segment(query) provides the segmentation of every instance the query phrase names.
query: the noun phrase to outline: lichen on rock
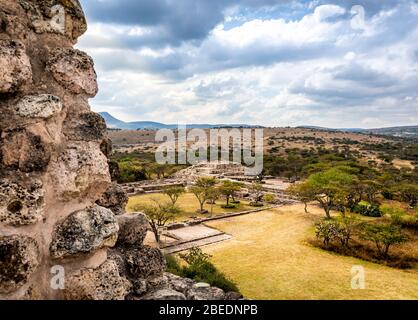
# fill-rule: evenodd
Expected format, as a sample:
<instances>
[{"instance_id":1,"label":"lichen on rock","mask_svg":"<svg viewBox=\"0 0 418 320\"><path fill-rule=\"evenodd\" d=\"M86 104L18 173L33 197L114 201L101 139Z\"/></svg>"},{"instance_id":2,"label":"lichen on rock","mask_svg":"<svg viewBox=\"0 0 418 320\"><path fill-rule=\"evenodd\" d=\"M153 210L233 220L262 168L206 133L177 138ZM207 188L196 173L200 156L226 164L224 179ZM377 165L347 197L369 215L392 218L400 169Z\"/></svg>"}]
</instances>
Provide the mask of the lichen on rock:
<instances>
[{"instance_id":1,"label":"lichen on rock","mask_svg":"<svg viewBox=\"0 0 418 320\"><path fill-rule=\"evenodd\" d=\"M20 100L16 106L16 113L22 117L33 118L40 118L47 119L61 112L63 106L60 98L50 94L41 94L37 95L32 95L26 96Z\"/></svg>"},{"instance_id":2,"label":"lichen on rock","mask_svg":"<svg viewBox=\"0 0 418 320\"><path fill-rule=\"evenodd\" d=\"M24 236L12 235L14 236L0 237L0 293L8 293L18 289L26 283L28 279L38 266L40 261L39 254L39 249L36 241L31 238Z\"/></svg>"},{"instance_id":3,"label":"lichen on rock","mask_svg":"<svg viewBox=\"0 0 418 320\"><path fill-rule=\"evenodd\" d=\"M99 249L106 247L112 247L116 244L119 227L113 213L109 210L105 208L97 206L93 206L73 213L63 221L56 226L50 248L51 255L54 259L72 257L80 255L92 253Z\"/></svg>"}]
</instances>

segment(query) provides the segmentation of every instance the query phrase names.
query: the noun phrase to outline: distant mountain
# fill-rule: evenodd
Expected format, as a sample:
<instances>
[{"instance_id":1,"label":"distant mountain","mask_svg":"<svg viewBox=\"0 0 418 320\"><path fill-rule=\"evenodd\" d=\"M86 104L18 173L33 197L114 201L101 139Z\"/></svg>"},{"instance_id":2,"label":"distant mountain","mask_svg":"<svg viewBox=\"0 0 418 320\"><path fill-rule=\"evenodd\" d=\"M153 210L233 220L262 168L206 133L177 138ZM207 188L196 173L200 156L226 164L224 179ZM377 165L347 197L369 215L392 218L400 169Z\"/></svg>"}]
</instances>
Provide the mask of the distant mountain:
<instances>
[{"instance_id":1,"label":"distant mountain","mask_svg":"<svg viewBox=\"0 0 418 320\"><path fill-rule=\"evenodd\" d=\"M358 128L331 128L316 126L299 126L298 128L312 129L316 130L331 131L335 131L352 132L362 132L366 129Z\"/></svg>"},{"instance_id":2,"label":"distant mountain","mask_svg":"<svg viewBox=\"0 0 418 320\"><path fill-rule=\"evenodd\" d=\"M123 127L127 125L126 123L113 117L112 115L107 112L100 112L99 114L103 117L106 123L108 128L114 129L118 129Z\"/></svg>"},{"instance_id":3,"label":"distant mountain","mask_svg":"<svg viewBox=\"0 0 418 320\"><path fill-rule=\"evenodd\" d=\"M297 128L302 128L318 130L331 131L338 131L349 132L369 134L382 135L398 137L407 138L411 138L418 139L418 126L403 126L383 128L370 129L354 128L330 128L314 126L301 126Z\"/></svg>"},{"instance_id":4,"label":"distant mountain","mask_svg":"<svg viewBox=\"0 0 418 320\"><path fill-rule=\"evenodd\" d=\"M108 128L113 129L132 130L155 129L177 129L179 125L175 124L165 124L157 122L144 121L130 122L125 122L114 117L107 112L100 112L100 114L105 120ZM244 127L248 128L257 126L253 126L242 124L236 124L230 125L218 124L214 125L208 124L187 124L187 128L192 129L197 129L195 128L203 129L223 127L235 128Z\"/></svg>"}]
</instances>

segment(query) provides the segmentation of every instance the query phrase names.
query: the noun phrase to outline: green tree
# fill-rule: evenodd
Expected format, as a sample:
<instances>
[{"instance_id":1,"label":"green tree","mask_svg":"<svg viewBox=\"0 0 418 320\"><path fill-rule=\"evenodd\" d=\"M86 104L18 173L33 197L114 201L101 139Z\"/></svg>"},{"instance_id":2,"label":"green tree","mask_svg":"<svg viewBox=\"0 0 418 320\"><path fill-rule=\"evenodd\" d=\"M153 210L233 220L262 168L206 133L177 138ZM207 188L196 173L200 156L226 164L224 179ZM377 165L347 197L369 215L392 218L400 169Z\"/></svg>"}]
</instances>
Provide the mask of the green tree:
<instances>
[{"instance_id":1,"label":"green tree","mask_svg":"<svg viewBox=\"0 0 418 320\"><path fill-rule=\"evenodd\" d=\"M213 187L209 189L208 193L208 197L207 197L209 201L211 209L210 210L210 214L213 215L213 211L214 205L215 205L217 200L218 200L220 196L220 192L218 188L214 187Z\"/></svg>"},{"instance_id":2,"label":"green tree","mask_svg":"<svg viewBox=\"0 0 418 320\"><path fill-rule=\"evenodd\" d=\"M230 199L235 197L236 193L240 191L242 187L242 185L243 184L228 180L226 180L222 182L223 183L219 186L219 190L221 194L225 196L226 200L226 206L229 207L230 205Z\"/></svg>"},{"instance_id":3,"label":"green tree","mask_svg":"<svg viewBox=\"0 0 418 320\"><path fill-rule=\"evenodd\" d=\"M414 184L402 184L398 189L398 190L401 200L406 202L411 206L409 207L414 208L417 206L418 200L418 185Z\"/></svg>"},{"instance_id":4,"label":"green tree","mask_svg":"<svg viewBox=\"0 0 418 320\"><path fill-rule=\"evenodd\" d=\"M200 205L199 213L204 213L208 212L204 209L204 206L205 202L210 199L209 198L215 187L217 183L216 179L212 177L200 177L200 178L196 180L195 184L191 187L190 186L189 191L195 195Z\"/></svg>"},{"instance_id":5,"label":"green tree","mask_svg":"<svg viewBox=\"0 0 418 320\"><path fill-rule=\"evenodd\" d=\"M340 217L337 220L338 225L337 226L337 231L336 236L340 242L342 246L347 247L349 246L349 243L353 236L362 225L362 222L354 215L345 214Z\"/></svg>"},{"instance_id":6,"label":"green tree","mask_svg":"<svg viewBox=\"0 0 418 320\"><path fill-rule=\"evenodd\" d=\"M185 188L181 186L170 186L172 187L167 187L163 189L163 193L169 197L173 205L175 205L177 202L180 196L185 193Z\"/></svg>"},{"instance_id":7,"label":"green tree","mask_svg":"<svg viewBox=\"0 0 418 320\"><path fill-rule=\"evenodd\" d=\"M324 210L328 218L331 218L331 210L336 206L347 206L351 186L357 181L356 176L346 173L339 169L331 169L326 171L313 174L303 183L298 187L302 190L309 190L309 194L312 200L318 202Z\"/></svg>"},{"instance_id":8,"label":"green tree","mask_svg":"<svg viewBox=\"0 0 418 320\"><path fill-rule=\"evenodd\" d=\"M376 204L377 202L376 198L378 194L382 191L382 186L377 182L373 180L364 180L366 181L362 181L363 186L363 190L366 195L367 199L367 201L373 204Z\"/></svg>"},{"instance_id":9,"label":"green tree","mask_svg":"<svg viewBox=\"0 0 418 320\"><path fill-rule=\"evenodd\" d=\"M310 186L309 184L305 183L302 183L298 184L294 184L290 186L287 190L287 193L292 197L304 203L304 207L305 213L309 213L308 210L308 206L309 202L316 200L314 191Z\"/></svg>"},{"instance_id":10,"label":"green tree","mask_svg":"<svg viewBox=\"0 0 418 320\"><path fill-rule=\"evenodd\" d=\"M369 241L374 242L378 251L380 255L387 257L389 253L390 248L392 245L405 243L409 238L403 233L401 228L397 226L391 225L384 225L366 224L363 231L362 238Z\"/></svg>"},{"instance_id":11,"label":"green tree","mask_svg":"<svg viewBox=\"0 0 418 320\"><path fill-rule=\"evenodd\" d=\"M156 240L159 244L160 240L160 236L159 229L164 226L170 221L174 220L176 216L180 213L180 209L169 202L165 203L161 203L156 201L155 200L153 205L139 205L134 207L134 210L142 212L146 215L148 219Z\"/></svg>"}]
</instances>

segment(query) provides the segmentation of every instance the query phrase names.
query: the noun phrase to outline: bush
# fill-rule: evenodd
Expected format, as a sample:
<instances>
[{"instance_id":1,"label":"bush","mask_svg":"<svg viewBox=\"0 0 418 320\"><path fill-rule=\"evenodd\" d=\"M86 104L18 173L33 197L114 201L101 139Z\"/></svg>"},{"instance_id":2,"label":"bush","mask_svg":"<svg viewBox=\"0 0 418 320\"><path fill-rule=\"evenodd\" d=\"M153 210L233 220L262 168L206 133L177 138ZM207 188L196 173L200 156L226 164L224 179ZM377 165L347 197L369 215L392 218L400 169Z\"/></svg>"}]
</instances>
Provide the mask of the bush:
<instances>
[{"instance_id":1,"label":"bush","mask_svg":"<svg viewBox=\"0 0 418 320\"><path fill-rule=\"evenodd\" d=\"M271 194L266 194L264 197L264 201L270 204L274 203L276 200L276 199L275 195Z\"/></svg>"},{"instance_id":2,"label":"bush","mask_svg":"<svg viewBox=\"0 0 418 320\"><path fill-rule=\"evenodd\" d=\"M255 208L259 207L263 207L264 205L264 204L260 202L256 203L258 202L251 202L249 205L253 207L257 207Z\"/></svg>"},{"instance_id":3,"label":"bush","mask_svg":"<svg viewBox=\"0 0 418 320\"><path fill-rule=\"evenodd\" d=\"M233 204L228 204L230 205L221 205L221 208L224 209L233 209L237 208L237 206Z\"/></svg>"},{"instance_id":4,"label":"bush","mask_svg":"<svg viewBox=\"0 0 418 320\"><path fill-rule=\"evenodd\" d=\"M380 209L383 215L386 219L390 220L393 225L402 225L402 221L404 216L407 214L406 211L399 207L392 206L388 205L384 205L380 207Z\"/></svg>"},{"instance_id":5,"label":"bush","mask_svg":"<svg viewBox=\"0 0 418 320\"><path fill-rule=\"evenodd\" d=\"M384 199L389 200L393 200L395 197L394 193L390 190L388 189L386 189L381 192L383 193L381 193L384 198Z\"/></svg>"},{"instance_id":6,"label":"bush","mask_svg":"<svg viewBox=\"0 0 418 320\"><path fill-rule=\"evenodd\" d=\"M334 239L335 239L338 232L338 222L333 219L331 219L325 218L315 225L316 231L316 236L317 238L322 240L325 246L329 246L330 242Z\"/></svg>"},{"instance_id":7,"label":"bush","mask_svg":"<svg viewBox=\"0 0 418 320\"><path fill-rule=\"evenodd\" d=\"M373 217L380 217L383 215L382 214L378 206L370 204L370 203L363 201L360 202L360 203L356 205L353 211L364 216Z\"/></svg>"},{"instance_id":8,"label":"bush","mask_svg":"<svg viewBox=\"0 0 418 320\"><path fill-rule=\"evenodd\" d=\"M192 279L197 282L202 282L210 284L212 286L217 287L227 292L239 292L239 290L235 283L229 279L210 262L210 255L203 253L200 248L192 248L187 254L180 254L180 258L188 264L182 267L174 256L166 256L167 267L167 271L176 275Z\"/></svg>"},{"instance_id":9,"label":"bush","mask_svg":"<svg viewBox=\"0 0 418 320\"><path fill-rule=\"evenodd\" d=\"M166 265L166 271L173 274L180 276L182 276L182 268L179 263L177 259L174 256L170 255L165 255Z\"/></svg>"},{"instance_id":10,"label":"bush","mask_svg":"<svg viewBox=\"0 0 418 320\"><path fill-rule=\"evenodd\" d=\"M351 216L343 216L337 219L324 218L320 222L316 224L316 234L317 238L322 240L325 246L329 246L330 242L334 240L338 240L343 247L348 247L353 235L357 230L361 223L355 217Z\"/></svg>"},{"instance_id":11,"label":"bush","mask_svg":"<svg viewBox=\"0 0 418 320\"><path fill-rule=\"evenodd\" d=\"M408 214L403 208L399 206L383 205L380 209L382 210L383 216L391 222L391 224L396 225L403 227L414 228L418 227L418 217Z\"/></svg>"}]
</instances>

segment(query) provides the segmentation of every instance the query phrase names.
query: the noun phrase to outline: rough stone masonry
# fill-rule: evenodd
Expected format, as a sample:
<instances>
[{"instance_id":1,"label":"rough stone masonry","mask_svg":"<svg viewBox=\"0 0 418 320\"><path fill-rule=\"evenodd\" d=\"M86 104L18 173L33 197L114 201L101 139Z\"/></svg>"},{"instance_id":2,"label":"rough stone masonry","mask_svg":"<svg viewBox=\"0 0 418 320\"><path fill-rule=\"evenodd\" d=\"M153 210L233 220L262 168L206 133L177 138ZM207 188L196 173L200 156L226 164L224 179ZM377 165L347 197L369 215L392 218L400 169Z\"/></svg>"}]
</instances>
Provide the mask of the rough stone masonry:
<instances>
[{"instance_id":1,"label":"rough stone masonry","mask_svg":"<svg viewBox=\"0 0 418 320\"><path fill-rule=\"evenodd\" d=\"M142 214L126 215L123 209L127 199L123 191L111 181L107 156L111 149L104 121L100 116L90 111L88 100L99 92L92 59L85 53L73 48L77 40L86 30L86 20L78 0L0 0L0 299L220 299L235 298L235 294L225 294L222 290L196 284L191 281L164 273L165 261L159 248L143 245L148 228L148 221Z\"/></svg>"}]
</instances>

